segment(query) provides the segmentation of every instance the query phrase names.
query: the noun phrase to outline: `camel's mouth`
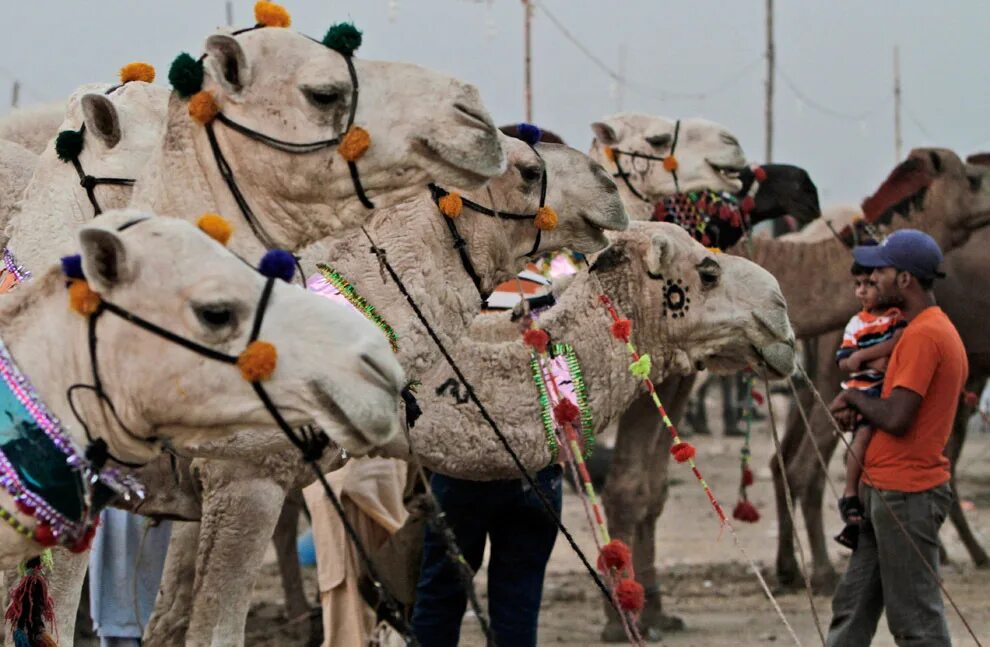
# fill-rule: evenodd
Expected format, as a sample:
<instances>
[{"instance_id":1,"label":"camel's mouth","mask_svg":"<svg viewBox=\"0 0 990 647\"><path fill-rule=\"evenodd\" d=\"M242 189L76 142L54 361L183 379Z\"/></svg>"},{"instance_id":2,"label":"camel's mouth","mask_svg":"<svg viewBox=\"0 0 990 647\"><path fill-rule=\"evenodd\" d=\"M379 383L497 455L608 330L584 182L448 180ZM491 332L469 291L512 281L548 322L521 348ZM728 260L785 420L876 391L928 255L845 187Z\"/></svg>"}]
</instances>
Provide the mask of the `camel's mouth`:
<instances>
[{"instance_id":1,"label":"camel's mouth","mask_svg":"<svg viewBox=\"0 0 990 647\"><path fill-rule=\"evenodd\" d=\"M774 380L785 379L795 370L795 351L793 345L782 342L777 342L761 348L751 347L755 358L754 366L759 367L766 371L768 378Z\"/></svg>"},{"instance_id":2,"label":"camel's mouth","mask_svg":"<svg viewBox=\"0 0 990 647\"><path fill-rule=\"evenodd\" d=\"M575 251L584 254L589 254L598 252L606 248L610 242L606 234L607 229L592 219L589 215L582 213L580 217L585 226L586 232L586 237L580 241L574 241L569 246Z\"/></svg>"},{"instance_id":3,"label":"camel's mouth","mask_svg":"<svg viewBox=\"0 0 990 647\"><path fill-rule=\"evenodd\" d=\"M706 158L705 161L715 174L719 176L732 186L741 186L741 173L747 169L745 164L741 165L721 164L715 162L710 159Z\"/></svg>"}]
</instances>

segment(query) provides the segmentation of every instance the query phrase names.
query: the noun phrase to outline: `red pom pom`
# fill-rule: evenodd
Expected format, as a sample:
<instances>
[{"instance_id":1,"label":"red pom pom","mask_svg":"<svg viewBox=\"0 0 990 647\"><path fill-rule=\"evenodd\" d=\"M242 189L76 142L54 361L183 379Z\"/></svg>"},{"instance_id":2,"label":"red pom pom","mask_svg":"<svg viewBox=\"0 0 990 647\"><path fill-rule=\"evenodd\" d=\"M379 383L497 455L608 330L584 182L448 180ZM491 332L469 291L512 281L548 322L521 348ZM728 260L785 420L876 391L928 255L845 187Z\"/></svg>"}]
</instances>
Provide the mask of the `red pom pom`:
<instances>
[{"instance_id":1,"label":"red pom pom","mask_svg":"<svg viewBox=\"0 0 990 647\"><path fill-rule=\"evenodd\" d=\"M743 199L740 204L740 210L744 213L750 213L755 207L755 201L752 196L747 195Z\"/></svg>"},{"instance_id":2,"label":"red pom pom","mask_svg":"<svg viewBox=\"0 0 990 647\"><path fill-rule=\"evenodd\" d=\"M964 394L964 401L967 406L974 408L978 406L979 402L979 395L971 391L965 391Z\"/></svg>"},{"instance_id":3,"label":"red pom pom","mask_svg":"<svg viewBox=\"0 0 990 647\"><path fill-rule=\"evenodd\" d=\"M37 543L44 547L49 547L53 546L58 542L50 525L41 522L34 530L34 538Z\"/></svg>"},{"instance_id":4,"label":"red pom pom","mask_svg":"<svg viewBox=\"0 0 990 647\"><path fill-rule=\"evenodd\" d=\"M544 331L540 329L530 329L524 332L523 337L524 343L532 348L538 353L545 353L549 342L549 335Z\"/></svg>"},{"instance_id":5,"label":"red pom pom","mask_svg":"<svg viewBox=\"0 0 990 647\"><path fill-rule=\"evenodd\" d=\"M22 513L28 516L34 516L35 512L35 508L29 504L21 500L17 500L16 505L17 509Z\"/></svg>"},{"instance_id":6,"label":"red pom pom","mask_svg":"<svg viewBox=\"0 0 990 647\"><path fill-rule=\"evenodd\" d=\"M74 553L82 553L86 551L90 548L96 532L96 526L94 525L88 529L82 538L69 547L69 550Z\"/></svg>"},{"instance_id":7,"label":"red pom pom","mask_svg":"<svg viewBox=\"0 0 990 647\"><path fill-rule=\"evenodd\" d=\"M624 342L628 342L631 334L631 321L626 318L613 322L611 329L611 333L615 338Z\"/></svg>"},{"instance_id":8,"label":"red pom pom","mask_svg":"<svg viewBox=\"0 0 990 647\"><path fill-rule=\"evenodd\" d=\"M765 182L767 178L767 174L765 170L762 166L756 166L753 170L755 179L759 182Z\"/></svg>"},{"instance_id":9,"label":"red pom pom","mask_svg":"<svg viewBox=\"0 0 990 647\"><path fill-rule=\"evenodd\" d=\"M573 423L580 417L580 409L569 399L565 397L558 402L553 411L555 418L558 424Z\"/></svg>"},{"instance_id":10,"label":"red pom pom","mask_svg":"<svg viewBox=\"0 0 990 647\"><path fill-rule=\"evenodd\" d=\"M733 209L727 204L722 204L719 210L719 218L724 221L731 221L733 214Z\"/></svg>"},{"instance_id":11,"label":"red pom pom","mask_svg":"<svg viewBox=\"0 0 990 647\"><path fill-rule=\"evenodd\" d=\"M706 247L710 247L711 245L711 241L710 237L706 234L703 234L702 237L701 241L700 241L702 245Z\"/></svg>"},{"instance_id":12,"label":"red pom pom","mask_svg":"<svg viewBox=\"0 0 990 647\"><path fill-rule=\"evenodd\" d=\"M643 586L634 580L630 578L621 581L616 588L615 592L619 605L623 610L635 612L639 611L643 608L645 601L645 592Z\"/></svg>"},{"instance_id":13,"label":"red pom pom","mask_svg":"<svg viewBox=\"0 0 990 647\"><path fill-rule=\"evenodd\" d=\"M740 500L737 504L733 512L733 517L738 520L748 523L754 523L758 522L760 518L760 514L753 504L745 500Z\"/></svg>"},{"instance_id":14,"label":"red pom pom","mask_svg":"<svg viewBox=\"0 0 990 647\"><path fill-rule=\"evenodd\" d=\"M671 447L670 451L674 458L679 463L683 463L695 457L696 453L695 447L689 443L681 441Z\"/></svg>"},{"instance_id":15,"label":"red pom pom","mask_svg":"<svg viewBox=\"0 0 990 647\"><path fill-rule=\"evenodd\" d=\"M601 548L597 563L598 570L607 574L611 568L620 573L625 572L631 565L631 550L622 540L614 539Z\"/></svg>"},{"instance_id":16,"label":"red pom pom","mask_svg":"<svg viewBox=\"0 0 990 647\"><path fill-rule=\"evenodd\" d=\"M653 220L659 221L663 221L667 214L667 209L665 203L661 201L655 204L653 215Z\"/></svg>"},{"instance_id":17,"label":"red pom pom","mask_svg":"<svg viewBox=\"0 0 990 647\"><path fill-rule=\"evenodd\" d=\"M754 475L751 469L745 466L742 470L741 482L743 487L748 487L754 485Z\"/></svg>"},{"instance_id":18,"label":"red pom pom","mask_svg":"<svg viewBox=\"0 0 990 647\"><path fill-rule=\"evenodd\" d=\"M751 396L753 400L757 406L763 406L765 402L765 398L763 394L754 388L755 389L751 389Z\"/></svg>"}]
</instances>

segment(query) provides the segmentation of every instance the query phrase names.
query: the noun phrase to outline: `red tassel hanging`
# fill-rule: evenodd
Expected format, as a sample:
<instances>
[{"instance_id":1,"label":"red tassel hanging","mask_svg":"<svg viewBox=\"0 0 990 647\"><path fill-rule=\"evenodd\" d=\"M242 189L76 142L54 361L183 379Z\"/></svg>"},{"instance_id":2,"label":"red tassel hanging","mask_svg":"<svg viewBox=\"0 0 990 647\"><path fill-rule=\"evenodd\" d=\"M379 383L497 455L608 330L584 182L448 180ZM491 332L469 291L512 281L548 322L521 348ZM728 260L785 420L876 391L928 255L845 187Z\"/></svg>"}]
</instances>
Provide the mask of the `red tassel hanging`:
<instances>
[{"instance_id":1,"label":"red tassel hanging","mask_svg":"<svg viewBox=\"0 0 990 647\"><path fill-rule=\"evenodd\" d=\"M570 399L563 397L554 408L553 413L558 424L562 425L566 423L573 423L578 420L580 413L579 409Z\"/></svg>"},{"instance_id":2,"label":"red tassel hanging","mask_svg":"<svg viewBox=\"0 0 990 647\"><path fill-rule=\"evenodd\" d=\"M622 319L614 322L611 326L611 333L615 338L624 342L628 342L631 334L631 321L627 319Z\"/></svg>"},{"instance_id":3,"label":"red tassel hanging","mask_svg":"<svg viewBox=\"0 0 990 647\"><path fill-rule=\"evenodd\" d=\"M630 577L621 581L616 588L615 593L620 607L624 610L634 612L642 611L645 601L645 592L643 586Z\"/></svg>"},{"instance_id":4,"label":"red tassel hanging","mask_svg":"<svg viewBox=\"0 0 990 647\"><path fill-rule=\"evenodd\" d=\"M767 178L767 174L765 170L762 166L756 166L753 170L755 179L759 182L765 182Z\"/></svg>"},{"instance_id":5,"label":"red tassel hanging","mask_svg":"<svg viewBox=\"0 0 990 647\"><path fill-rule=\"evenodd\" d=\"M604 573L608 573L610 569L614 569L617 573L625 573L631 566L632 561L630 548L622 541L618 539L613 539L601 548L597 563L598 569Z\"/></svg>"},{"instance_id":6,"label":"red tassel hanging","mask_svg":"<svg viewBox=\"0 0 990 647\"><path fill-rule=\"evenodd\" d=\"M34 558L26 563L27 572L10 594L10 603L5 614L5 619L10 624L15 636L15 645L18 639L23 643L25 638L31 646L56 644L46 631L45 626L55 626L54 602L49 594L47 582L44 576L40 558Z\"/></svg>"},{"instance_id":7,"label":"red tassel hanging","mask_svg":"<svg viewBox=\"0 0 990 647\"><path fill-rule=\"evenodd\" d=\"M754 388L755 389L751 389L751 396L753 400L757 406L763 406L765 402L765 398L763 394Z\"/></svg>"},{"instance_id":8,"label":"red tassel hanging","mask_svg":"<svg viewBox=\"0 0 990 647\"><path fill-rule=\"evenodd\" d=\"M529 329L524 332L523 337L524 343L534 349L537 353L541 354L545 353L549 342L549 335L544 331L540 329Z\"/></svg>"},{"instance_id":9,"label":"red tassel hanging","mask_svg":"<svg viewBox=\"0 0 990 647\"><path fill-rule=\"evenodd\" d=\"M687 442L682 442L677 443L671 447L670 451L675 460L679 463L683 463L695 457L696 453L696 450L694 446Z\"/></svg>"},{"instance_id":10,"label":"red tassel hanging","mask_svg":"<svg viewBox=\"0 0 990 647\"><path fill-rule=\"evenodd\" d=\"M742 474L741 479L742 487L745 488L753 485L754 481L754 475L751 469L745 466L742 470Z\"/></svg>"},{"instance_id":11,"label":"red tassel hanging","mask_svg":"<svg viewBox=\"0 0 990 647\"><path fill-rule=\"evenodd\" d=\"M738 502L733 512L733 518L748 523L754 523L758 522L760 518L760 514L754 505L747 500L743 499Z\"/></svg>"},{"instance_id":12,"label":"red tassel hanging","mask_svg":"<svg viewBox=\"0 0 990 647\"><path fill-rule=\"evenodd\" d=\"M36 527L34 533L34 538L37 543L46 548L54 546L57 542L57 538L55 536L51 526L45 523L39 523Z\"/></svg>"},{"instance_id":13,"label":"red tassel hanging","mask_svg":"<svg viewBox=\"0 0 990 647\"><path fill-rule=\"evenodd\" d=\"M744 213L748 213L752 212L755 207L755 201L752 196L746 195L743 199L740 204L740 210Z\"/></svg>"}]
</instances>

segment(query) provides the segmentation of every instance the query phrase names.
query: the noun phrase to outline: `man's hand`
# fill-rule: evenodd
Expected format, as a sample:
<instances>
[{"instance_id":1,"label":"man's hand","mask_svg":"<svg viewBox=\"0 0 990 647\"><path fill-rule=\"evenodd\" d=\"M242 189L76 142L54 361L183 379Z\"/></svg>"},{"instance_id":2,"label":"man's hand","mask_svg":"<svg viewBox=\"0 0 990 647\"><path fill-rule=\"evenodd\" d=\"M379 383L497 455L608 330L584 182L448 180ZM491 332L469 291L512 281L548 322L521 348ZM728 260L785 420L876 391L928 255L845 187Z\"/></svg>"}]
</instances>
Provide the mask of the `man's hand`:
<instances>
[{"instance_id":1,"label":"man's hand","mask_svg":"<svg viewBox=\"0 0 990 647\"><path fill-rule=\"evenodd\" d=\"M848 391L841 391L835 398L829 406L830 412L842 428L847 429L852 429L855 425L859 416L858 412L852 407L847 398Z\"/></svg>"}]
</instances>

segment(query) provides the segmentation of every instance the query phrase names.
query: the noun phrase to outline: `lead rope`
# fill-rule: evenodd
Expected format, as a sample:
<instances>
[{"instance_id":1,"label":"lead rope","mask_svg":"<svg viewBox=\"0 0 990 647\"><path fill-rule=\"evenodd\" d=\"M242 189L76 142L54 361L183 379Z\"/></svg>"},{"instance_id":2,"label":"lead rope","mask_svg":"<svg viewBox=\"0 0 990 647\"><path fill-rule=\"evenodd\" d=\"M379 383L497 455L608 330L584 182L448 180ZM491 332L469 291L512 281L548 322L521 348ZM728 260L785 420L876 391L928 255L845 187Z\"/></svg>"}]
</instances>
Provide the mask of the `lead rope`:
<instances>
[{"instance_id":1,"label":"lead rope","mask_svg":"<svg viewBox=\"0 0 990 647\"><path fill-rule=\"evenodd\" d=\"M836 500L842 499L837 487L829 474L828 468L828 464L814 435L806 410L801 402L797 387L794 382L792 377L788 375L788 382L808 439L814 449L819 464L823 470L826 480Z\"/></svg>"},{"instance_id":2,"label":"lead rope","mask_svg":"<svg viewBox=\"0 0 990 647\"><path fill-rule=\"evenodd\" d=\"M884 497L878 496L887 513L892 517L917 556L938 585L941 591L956 613L969 634L978 647L982 647L983 643L978 638L969 622L951 595L935 569L928 561L907 529ZM824 400L802 365L798 363L798 371L808 384L818 403L827 414L833 428L834 432L845 446L850 455L854 457L862 471L863 476L869 480L869 473L863 462L852 450L851 444L846 438Z\"/></svg>"},{"instance_id":3,"label":"lead rope","mask_svg":"<svg viewBox=\"0 0 990 647\"><path fill-rule=\"evenodd\" d=\"M787 478L785 462L782 452L770 390L769 378L764 373L764 383L767 395L767 406L771 429L771 434L773 441L777 462L783 478L785 497L788 511L794 531L794 537L798 554L800 559L800 567L810 608L821 643L824 647L826 643L825 634L815 605L810 573L807 566L802 540L798 531L793 497L789 482Z\"/></svg>"},{"instance_id":4,"label":"lead rope","mask_svg":"<svg viewBox=\"0 0 990 647\"><path fill-rule=\"evenodd\" d=\"M487 409L478 397L472 385L450 353L388 260L384 249L379 248L366 229L362 227L362 231L372 247L372 252L377 255L382 266L388 274L458 379L464 386L469 398L492 430L529 486L538 497L546 513L553 521L581 562L606 600L621 615L621 611L616 605L607 587L556 512L552 504L528 472L509 441Z\"/></svg>"}]
</instances>

